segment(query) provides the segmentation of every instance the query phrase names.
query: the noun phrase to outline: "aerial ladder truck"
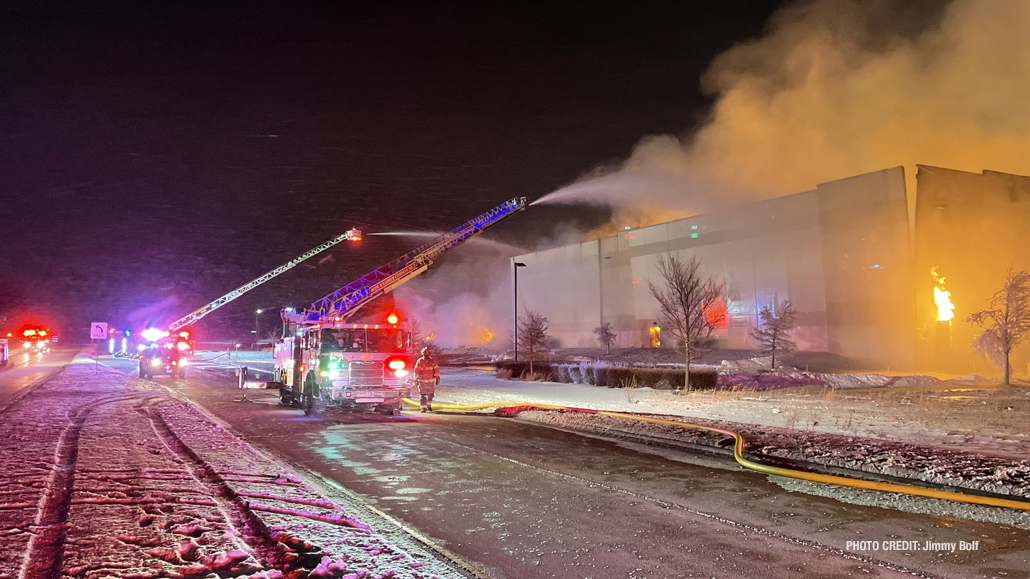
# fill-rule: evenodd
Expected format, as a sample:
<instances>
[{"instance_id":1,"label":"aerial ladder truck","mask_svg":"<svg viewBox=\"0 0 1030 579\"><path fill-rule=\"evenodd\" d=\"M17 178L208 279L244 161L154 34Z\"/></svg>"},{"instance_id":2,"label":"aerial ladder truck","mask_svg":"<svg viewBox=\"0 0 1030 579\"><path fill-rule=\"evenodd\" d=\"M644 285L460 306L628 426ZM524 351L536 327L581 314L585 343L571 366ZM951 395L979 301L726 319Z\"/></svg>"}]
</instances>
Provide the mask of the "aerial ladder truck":
<instances>
[{"instance_id":1,"label":"aerial ladder truck","mask_svg":"<svg viewBox=\"0 0 1030 579\"><path fill-rule=\"evenodd\" d=\"M344 241L358 242L362 240L362 234L359 229L353 228L343 234L327 241L282 265L235 289L170 324L167 330L149 328L140 332L146 342L180 350L192 354L193 344L187 327L259 286L289 270L308 259Z\"/></svg>"},{"instance_id":2,"label":"aerial ladder truck","mask_svg":"<svg viewBox=\"0 0 1030 579\"><path fill-rule=\"evenodd\" d=\"M288 334L275 345L275 384L279 387L281 404L300 406L309 414L327 406L395 414L399 412L401 399L409 395L414 357L410 332L396 312L358 320L358 314L371 303L425 271L443 254L526 207L526 197L517 197L510 200L357 279L315 302L307 309L281 311Z\"/></svg>"}]
</instances>

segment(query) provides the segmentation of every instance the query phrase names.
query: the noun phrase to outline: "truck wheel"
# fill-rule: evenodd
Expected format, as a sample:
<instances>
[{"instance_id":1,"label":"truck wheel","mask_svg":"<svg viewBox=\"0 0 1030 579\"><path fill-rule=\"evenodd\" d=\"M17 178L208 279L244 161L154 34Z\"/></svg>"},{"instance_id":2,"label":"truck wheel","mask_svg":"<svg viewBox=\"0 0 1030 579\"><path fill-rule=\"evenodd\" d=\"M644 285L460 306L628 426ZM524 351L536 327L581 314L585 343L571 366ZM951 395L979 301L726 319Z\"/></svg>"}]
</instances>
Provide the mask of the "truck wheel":
<instances>
[{"instance_id":1,"label":"truck wheel","mask_svg":"<svg viewBox=\"0 0 1030 579\"><path fill-rule=\"evenodd\" d=\"M293 404L293 400L292 391L283 385L279 385L279 389L280 405L289 406Z\"/></svg>"},{"instance_id":2,"label":"truck wheel","mask_svg":"<svg viewBox=\"0 0 1030 579\"><path fill-rule=\"evenodd\" d=\"M178 377L181 379L185 379L186 377L186 373L185 369L180 369L178 372Z\"/></svg>"},{"instance_id":3,"label":"truck wheel","mask_svg":"<svg viewBox=\"0 0 1030 579\"><path fill-rule=\"evenodd\" d=\"M146 373L141 366L138 373L140 379L141 378L146 378Z\"/></svg>"}]
</instances>

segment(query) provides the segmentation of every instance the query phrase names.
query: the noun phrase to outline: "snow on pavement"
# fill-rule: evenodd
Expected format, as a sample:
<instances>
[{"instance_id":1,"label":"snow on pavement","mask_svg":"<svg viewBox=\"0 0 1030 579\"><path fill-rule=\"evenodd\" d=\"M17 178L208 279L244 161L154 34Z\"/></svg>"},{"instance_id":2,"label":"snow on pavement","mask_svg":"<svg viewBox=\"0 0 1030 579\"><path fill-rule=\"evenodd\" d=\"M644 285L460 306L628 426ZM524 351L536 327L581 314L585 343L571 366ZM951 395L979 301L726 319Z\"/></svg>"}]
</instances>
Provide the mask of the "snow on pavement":
<instances>
[{"instance_id":1,"label":"snow on pavement","mask_svg":"<svg viewBox=\"0 0 1030 579\"><path fill-rule=\"evenodd\" d=\"M707 391L688 394L647 389L620 389L577 384L500 380L487 370L445 369L436 397L438 404L532 403L611 411L681 417L697 423L736 430L745 436L748 452L942 484L1030 497L1030 463L1026 437L1016 434L1008 438L983 436L984 417L971 426L971 432L946 433L917 421L889 428L881 426L896 413L910 420L914 412L912 405L888 408L870 402L870 415L857 414L851 402L839 398L827 399L778 391L773 393ZM655 426L588 414L530 413L524 417L563 427L601 433L641 435L718 446L723 437L704 434L698 431ZM965 443L957 446L953 442L956 437ZM813 414L815 406L821 409L819 415ZM801 415L794 404L805 410Z\"/></svg>"},{"instance_id":2,"label":"snow on pavement","mask_svg":"<svg viewBox=\"0 0 1030 579\"><path fill-rule=\"evenodd\" d=\"M367 512L319 489L316 482L292 472L276 458L263 454L212 421L192 405L176 400L159 384L130 377L81 358L2 413L0 436L5 442L0 453L0 578L115 577L142 579L153 577L251 577L261 579L316 577L344 577L348 579L450 577L465 577L415 542L397 545L354 514Z\"/></svg>"}]
</instances>

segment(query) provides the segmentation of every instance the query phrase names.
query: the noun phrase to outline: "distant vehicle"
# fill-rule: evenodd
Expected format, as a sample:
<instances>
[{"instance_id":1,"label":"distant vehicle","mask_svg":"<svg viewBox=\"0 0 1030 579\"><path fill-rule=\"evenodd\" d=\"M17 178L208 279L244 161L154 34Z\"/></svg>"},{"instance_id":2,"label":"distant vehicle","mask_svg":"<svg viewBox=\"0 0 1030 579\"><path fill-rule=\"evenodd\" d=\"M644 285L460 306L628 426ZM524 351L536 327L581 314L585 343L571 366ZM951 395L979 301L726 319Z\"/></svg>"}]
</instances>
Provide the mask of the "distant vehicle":
<instances>
[{"instance_id":1,"label":"distant vehicle","mask_svg":"<svg viewBox=\"0 0 1030 579\"><path fill-rule=\"evenodd\" d=\"M30 352L47 353L51 351L51 345L52 333L49 328L35 327L29 327L22 330L20 338L21 344L21 349L26 352Z\"/></svg>"},{"instance_id":2,"label":"distant vehicle","mask_svg":"<svg viewBox=\"0 0 1030 579\"><path fill-rule=\"evenodd\" d=\"M0 368L7 365L9 358L8 341L5 337L5 339L0 339Z\"/></svg>"},{"instance_id":3,"label":"distant vehicle","mask_svg":"<svg viewBox=\"0 0 1030 579\"><path fill-rule=\"evenodd\" d=\"M169 375L174 378L186 378L187 359L181 352L174 348L160 347L152 347L141 351L139 358L139 378L150 378L157 375Z\"/></svg>"}]
</instances>

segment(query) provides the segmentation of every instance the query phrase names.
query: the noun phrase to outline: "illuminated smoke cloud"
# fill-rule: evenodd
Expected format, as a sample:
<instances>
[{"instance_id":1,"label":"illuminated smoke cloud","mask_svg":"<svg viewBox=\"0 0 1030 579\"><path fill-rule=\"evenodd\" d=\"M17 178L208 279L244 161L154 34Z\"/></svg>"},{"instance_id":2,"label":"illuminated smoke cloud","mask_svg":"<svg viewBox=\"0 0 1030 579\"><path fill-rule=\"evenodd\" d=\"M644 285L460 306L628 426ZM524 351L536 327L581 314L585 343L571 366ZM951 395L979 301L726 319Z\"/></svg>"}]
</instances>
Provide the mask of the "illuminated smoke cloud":
<instances>
[{"instance_id":1,"label":"illuminated smoke cloud","mask_svg":"<svg viewBox=\"0 0 1030 579\"><path fill-rule=\"evenodd\" d=\"M707 211L728 200L778 196L812 189L819 183L904 164L910 190L914 190L914 164L919 163L978 172L984 169L1030 175L1030 106L1030 3L1024 0L886 1L851 1L827 0L796 3L776 13L763 37L734 46L715 60L703 78L705 88L717 98L708 121L694 134L681 138L666 136L644 138L623 166L585 179L548 196L538 202L591 202L623 207L654 203L682 213Z\"/></svg>"}]
</instances>

